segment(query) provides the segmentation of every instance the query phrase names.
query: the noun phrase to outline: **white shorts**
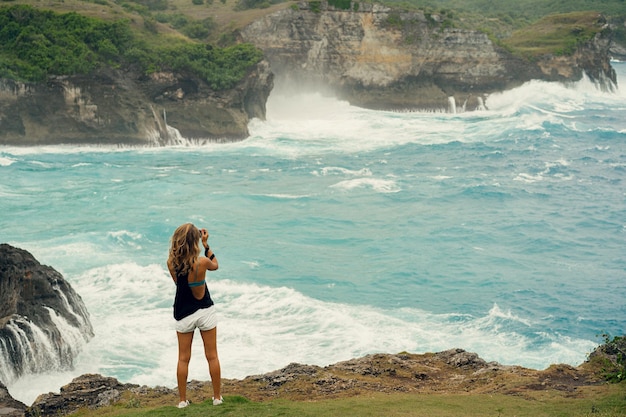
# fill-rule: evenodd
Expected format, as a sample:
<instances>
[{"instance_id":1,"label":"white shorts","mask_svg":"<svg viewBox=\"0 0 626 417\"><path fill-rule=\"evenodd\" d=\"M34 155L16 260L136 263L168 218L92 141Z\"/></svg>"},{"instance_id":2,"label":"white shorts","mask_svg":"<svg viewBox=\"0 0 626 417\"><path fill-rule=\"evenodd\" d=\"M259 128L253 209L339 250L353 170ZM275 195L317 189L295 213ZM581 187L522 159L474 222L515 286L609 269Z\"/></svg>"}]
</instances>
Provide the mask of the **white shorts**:
<instances>
[{"instance_id":1,"label":"white shorts","mask_svg":"<svg viewBox=\"0 0 626 417\"><path fill-rule=\"evenodd\" d=\"M193 332L197 328L203 331L210 330L216 327L217 323L217 317L214 304L210 307L197 310L196 312L180 320L177 320L175 326L176 331L182 333L186 333Z\"/></svg>"}]
</instances>

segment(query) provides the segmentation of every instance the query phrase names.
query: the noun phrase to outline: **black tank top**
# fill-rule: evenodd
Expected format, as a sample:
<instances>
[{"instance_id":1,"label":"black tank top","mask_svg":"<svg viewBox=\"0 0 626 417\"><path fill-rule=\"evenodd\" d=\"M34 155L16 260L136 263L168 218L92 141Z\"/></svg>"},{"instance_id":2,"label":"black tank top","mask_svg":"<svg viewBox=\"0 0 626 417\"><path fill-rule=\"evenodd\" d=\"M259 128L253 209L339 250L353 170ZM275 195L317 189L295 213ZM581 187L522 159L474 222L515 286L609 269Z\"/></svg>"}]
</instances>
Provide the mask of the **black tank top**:
<instances>
[{"instance_id":1,"label":"black tank top","mask_svg":"<svg viewBox=\"0 0 626 417\"><path fill-rule=\"evenodd\" d=\"M205 293L203 298L199 300L194 297L188 282L188 276L181 274L177 271L176 293L174 303L174 317L176 320L180 320L196 312L197 310L210 307L214 304L210 296L208 288L205 283Z\"/></svg>"}]
</instances>

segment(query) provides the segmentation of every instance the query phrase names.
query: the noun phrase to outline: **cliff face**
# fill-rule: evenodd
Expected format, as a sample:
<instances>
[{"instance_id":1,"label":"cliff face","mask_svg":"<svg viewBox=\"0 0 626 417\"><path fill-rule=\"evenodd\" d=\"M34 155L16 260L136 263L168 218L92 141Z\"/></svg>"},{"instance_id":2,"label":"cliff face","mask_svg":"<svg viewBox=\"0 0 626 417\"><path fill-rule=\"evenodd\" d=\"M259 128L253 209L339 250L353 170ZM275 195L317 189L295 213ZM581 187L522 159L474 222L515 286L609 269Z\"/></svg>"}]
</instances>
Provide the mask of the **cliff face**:
<instances>
[{"instance_id":1,"label":"cliff face","mask_svg":"<svg viewBox=\"0 0 626 417\"><path fill-rule=\"evenodd\" d=\"M42 265L28 252L5 244L0 244L0 358L0 381L6 384L23 374L53 370L71 369L75 357L82 350L82 346L94 335L89 316L81 298L61 275L51 267Z\"/></svg>"},{"instance_id":2,"label":"cliff face","mask_svg":"<svg viewBox=\"0 0 626 417\"><path fill-rule=\"evenodd\" d=\"M298 7L277 12L251 24L242 31L242 38L262 49L276 76L277 89L307 86L319 89L327 89L356 105L376 109L447 109L450 96L469 110L482 106L482 100L487 94L512 88L532 79L541 79L553 81L573 81L581 79L583 72L595 80L615 82L615 75L610 65L608 53L609 42L600 37L571 57L546 57L536 62L523 61L493 44L485 33L474 31L446 28L443 17L415 12L399 12L380 5L359 3L358 11L336 9L322 1L320 11L311 11L309 2L301 2Z\"/></svg>"},{"instance_id":3,"label":"cliff face","mask_svg":"<svg viewBox=\"0 0 626 417\"><path fill-rule=\"evenodd\" d=\"M273 86L273 76L267 63L262 61L233 89L217 92L211 90L205 82L189 74L157 73L147 76L128 71L104 69L88 76L54 77L43 83L22 83L0 78L0 144L26 145L70 143L129 144L147 144L160 145L174 142L182 137L193 139L242 139L248 136L247 124L250 118L265 118L265 103Z\"/></svg>"}]
</instances>

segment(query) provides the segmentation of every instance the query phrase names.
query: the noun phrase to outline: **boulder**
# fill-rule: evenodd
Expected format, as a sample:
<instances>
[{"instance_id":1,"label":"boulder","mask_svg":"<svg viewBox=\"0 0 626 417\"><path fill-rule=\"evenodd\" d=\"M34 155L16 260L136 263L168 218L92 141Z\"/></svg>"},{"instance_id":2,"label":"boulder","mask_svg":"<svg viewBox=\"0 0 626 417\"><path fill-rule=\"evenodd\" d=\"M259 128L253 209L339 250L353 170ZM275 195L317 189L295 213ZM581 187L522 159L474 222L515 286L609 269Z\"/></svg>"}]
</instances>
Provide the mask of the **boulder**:
<instances>
[{"instance_id":1,"label":"boulder","mask_svg":"<svg viewBox=\"0 0 626 417\"><path fill-rule=\"evenodd\" d=\"M6 384L26 373L34 373L52 370L72 369L74 359L88 340L94 335L88 312L81 298L59 272L48 266L42 265L27 251L4 244L0 244L0 355L3 359L0 369L0 380Z\"/></svg>"}]
</instances>

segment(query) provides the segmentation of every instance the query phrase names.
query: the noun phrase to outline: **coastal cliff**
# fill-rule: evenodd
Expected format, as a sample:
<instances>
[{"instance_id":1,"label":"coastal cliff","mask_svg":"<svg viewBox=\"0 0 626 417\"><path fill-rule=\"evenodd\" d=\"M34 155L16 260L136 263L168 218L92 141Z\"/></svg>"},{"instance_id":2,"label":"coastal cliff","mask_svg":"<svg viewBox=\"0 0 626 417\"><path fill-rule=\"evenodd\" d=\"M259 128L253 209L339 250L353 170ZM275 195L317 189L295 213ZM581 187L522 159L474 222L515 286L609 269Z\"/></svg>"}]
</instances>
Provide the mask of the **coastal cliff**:
<instances>
[{"instance_id":1,"label":"coastal cliff","mask_svg":"<svg viewBox=\"0 0 626 417\"><path fill-rule=\"evenodd\" d=\"M586 76L604 88L610 88L617 80L609 58L610 39L601 31L590 40L582 44L571 54L541 56L534 59L524 59L497 45L483 32L453 28L445 15L429 14L419 11L398 11L383 5L352 2L346 10L325 3L301 1L294 7L276 12L252 23L241 31L242 38L262 50L276 75L276 88L326 90L355 105L372 109L395 110L409 109L424 110L448 110L452 97L460 109L471 110L482 108L484 98L489 94L513 88L533 79L564 82L577 81ZM607 25L599 15L595 24L600 29Z\"/></svg>"},{"instance_id":2,"label":"coastal cliff","mask_svg":"<svg viewBox=\"0 0 626 417\"><path fill-rule=\"evenodd\" d=\"M87 75L62 76L50 77L46 82L30 83L0 79L0 144L23 145L92 143L97 144L135 144L162 145L176 143L181 138L201 140L241 140L248 136L248 123L251 118L265 119L265 104L273 85L273 76L266 61L261 61L233 88L221 91L213 91L206 82L195 75L176 72L157 72L147 75L131 70L104 68Z\"/></svg>"}]
</instances>

